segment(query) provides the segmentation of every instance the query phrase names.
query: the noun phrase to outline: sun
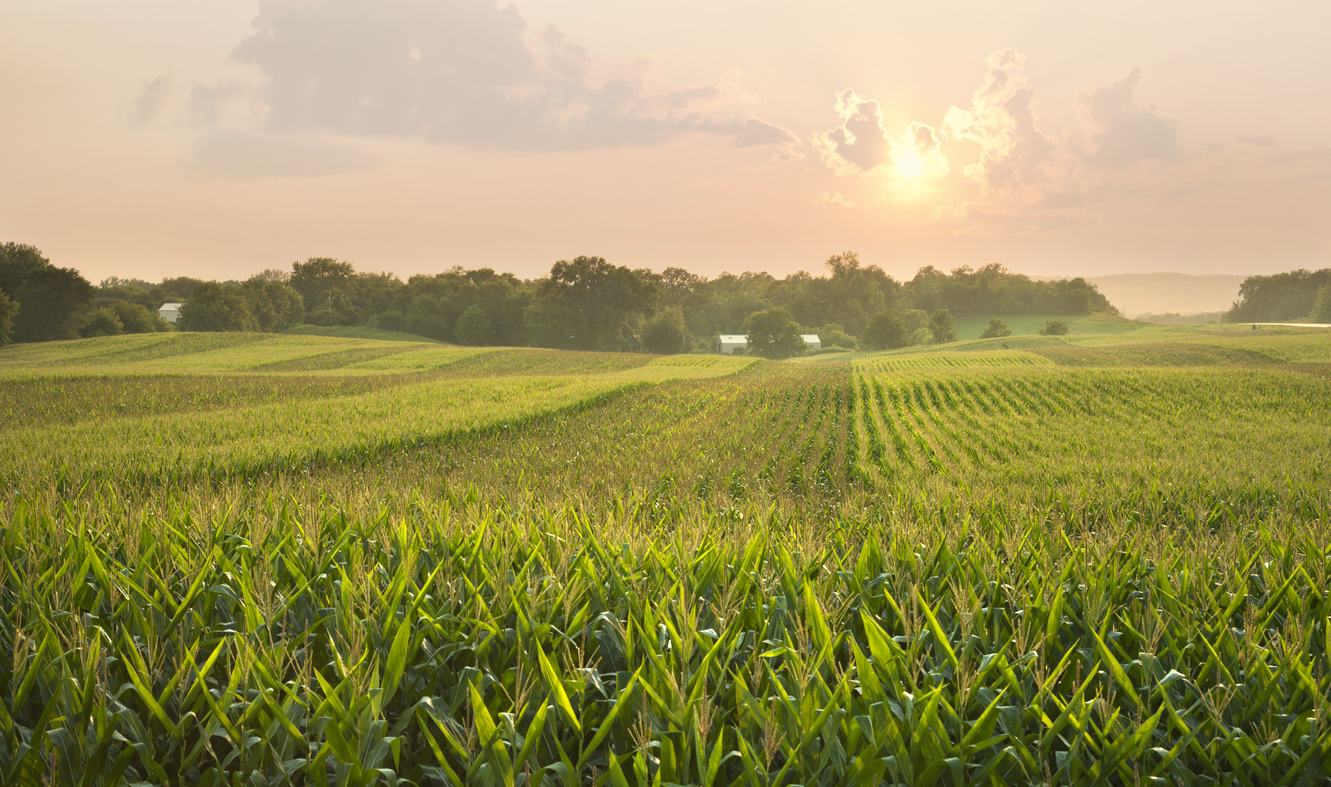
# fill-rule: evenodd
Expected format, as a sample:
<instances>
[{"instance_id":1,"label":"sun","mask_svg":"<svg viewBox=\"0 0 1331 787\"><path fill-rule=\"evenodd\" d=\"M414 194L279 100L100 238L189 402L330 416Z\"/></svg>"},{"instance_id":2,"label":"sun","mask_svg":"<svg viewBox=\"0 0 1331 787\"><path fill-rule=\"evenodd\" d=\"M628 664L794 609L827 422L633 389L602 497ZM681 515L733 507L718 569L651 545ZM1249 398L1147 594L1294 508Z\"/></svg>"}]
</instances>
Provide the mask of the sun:
<instances>
[{"instance_id":1,"label":"sun","mask_svg":"<svg viewBox=\"0 0 1331 787\"><path fill-rule=\"evenodd\" d=\"M895 161L897 170L900 175L906 178L914 178L920 175L924 168L924 163L922 158L916 153L912 151L906 151L896 156Z\"/></svg>"}]
</instances>

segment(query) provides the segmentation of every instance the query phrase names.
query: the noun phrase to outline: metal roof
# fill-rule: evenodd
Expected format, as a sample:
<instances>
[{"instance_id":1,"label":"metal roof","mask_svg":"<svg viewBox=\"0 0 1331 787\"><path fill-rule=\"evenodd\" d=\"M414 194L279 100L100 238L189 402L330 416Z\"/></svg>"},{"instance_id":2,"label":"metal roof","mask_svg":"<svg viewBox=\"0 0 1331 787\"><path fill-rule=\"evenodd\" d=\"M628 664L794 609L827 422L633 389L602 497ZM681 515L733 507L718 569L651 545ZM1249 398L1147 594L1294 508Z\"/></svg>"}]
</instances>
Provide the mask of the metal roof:
<instances>
[{"instance_id":1,"label":"metal roof","mask_svg":"<svg viewBox=\"0 0 1331 787\"><path fill-rule=\"evenodd\" d=\"M719 335L718 340L724 343L747 343L747 335Z\"/></svg>"}]
</instances>

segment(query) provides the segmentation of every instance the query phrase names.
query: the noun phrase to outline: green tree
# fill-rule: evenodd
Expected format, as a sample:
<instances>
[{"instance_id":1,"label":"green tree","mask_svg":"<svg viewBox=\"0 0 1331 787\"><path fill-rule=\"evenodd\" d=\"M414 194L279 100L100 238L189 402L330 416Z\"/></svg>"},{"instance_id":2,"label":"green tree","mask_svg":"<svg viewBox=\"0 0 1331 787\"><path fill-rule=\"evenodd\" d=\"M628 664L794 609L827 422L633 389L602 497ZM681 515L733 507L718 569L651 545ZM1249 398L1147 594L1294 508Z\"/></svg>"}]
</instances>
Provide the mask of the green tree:
<instances>
[{"instance_id":1,"label":"green tree","mask_svg":"<svg viewBox=\"0 0 1331 787\"><path fill-rule=\"evenodd\" d=\"M853 350L857 347L857 340L845 331L844 327L838 323L829 323L813 331L818 337L823 348L843 348Z\"/></svg>"},{"instance_id":2,"label":"green tree","mask_svg":"<svg viewBox=\"0 0 1331 787\"><path fill-rule=\"evenodd\" d=\"M279 278L274 278L274 271L266 271L247 280L239 289L256 321L258 330L269 332L279 332L301 323L305 315L303 299L295 289Z\"/></svg>"},{"instance_id":3,"label":"green tree","mask_svg":"<svg viewBox=\"0 0 1331 787\"><path fill-rule=\"evenodd\" d=\"M876 351L880 350L901 348L910 345L910 338L905 321L895 311L883 310L874 315L869 322L861 336L862 341L868 349Z\"/></svg>"},{"instance_id":4,"label":"green tree","mask_svg":"<svg viewBox=\"0 0 1331 787\"><path fill-rule=\"evenodd\" d=\"M117 336L125 333L125 329L115 310L109 306L91 310L87 315L86 321L80 332L83 337L88 338L107 336Z\"/></svg>"},{"instance_id":5,"label":"green tree","mask_svg":"<svg viewBox=\"0 0 1331 787\"><path fill-rule=\"evenodd\" d=\"M334 310L330 305L330 291L339 289L344 295L349 293L355 285L356 273L354 266L349 262L339 261L333 258L323 258L311 257L307 261L293 263L291 275L287 283L302 297L305 311L310 312Z\"/></svg>"},{"instance_id":6,"label":"green tree","mask_svg":"<svg viewBox=\"0 0 1331 787\"><path fill-rule=\"evenodd\" d=\"M747 337L749 353L772 359L782 359L801 354L808 348L801 336L799 327L787 310L776 308L753 313L750 317Z\"/></svg>"},{"instance_id":7,"label":"green tree","mask_svg":"<svg viewBox=\"0 0 1331 787\"><path fill-rule=\"evenodd\" d=\"M983 339L992 338L1012 336L1012 331L1002 319L996 317L990 319L988 325L980 334L979 338Z\"/></svg>"},{"instance_id":8,"label":"green tree","mask_svg":"<svg viewBox=\"0 0 1331 787\"><path fill-rule=\"evenodd\" d=\"M157 312L146 307L141 304L117 299L109 302L105 305L113 311L122 325L124 333L133 334L160 332L170 331L170 324L163 320Z\"/></svg>"},{"instance_id":9,"label":"green tree","mask_svg":"<svg viewBox=\"0 0 1331 787\"><path fill-rule=\"evenodd\" d=\"M954 320L948 310L944 308L935 310L929 319L928 328L934 344L940 344L949 343L957 339Z\"/></svg>"},{"instance_id":10,"label":"green tree","mask_svg":"<svg viewBox=\"0 0 1331 787\"><path fill-rule=\"evenodd\" d=\"M587 350L624 350L630 345L632 337L631 322L654 309L662 296L663 285L660 276L648 270L631 270L625 266L613 266L601 257L580 256L571 261L562 260L555 263L548 278L540 281L536 296L526 311L527 329L532 341L539 346Z\"/></svg>"},{"instance_id":11,"label":"green tree","mask_svg":"<svg viewBox=\"0 0 1331 787\"><path fill-rule=\"evenodd\" d=\"M489 344L493 334L493 329L490 321L484 310L476 304L472 304L458 317L454 330L455 336L459 344L469 346L481 346Z\"/></svg>"},{"instance_id":12,"label":"green tree","mask_svg":"<svg viewBox=\"0 0 1331 787\"><path fill-rule=\"evenodd\" d=\"M692 341L683 317L682 309L675 307L662 310L644 323L640 331L640 338L644 351L655 354L677 354L685 351Z\"/></svg>"},{"instance_id":13,"label":"green tree","mask_svg":"<svg viewBox=\"0 0 1331 787\"><path fill-rule=\"evenodd\" d=\"M245 298L238 287L226 287L215 282L208 282L195 288L189 301L182 305L179 322L181 330L216 332L257 330L258 326Z\"/></svg>"},{"instance_id":14,"label":"green tree","mask_svg":"<svg viewBox=\"0 0 1331 787\"><path fill-rule=\"evenodd\" d=\"M75 270L55 267L34 246L12 243L0 244L0 288L20 305L12 337L17 343L77 338L86 312L96 292L95 288Z\"/></svg>"},{"instance_id":15,"label":"green tree","mask_svg":"<svg viewBox=\"0 0 1331 787\"><path fill-rule=\"evenodd\" d=\"M1331 323L1331 283L1318 288L1317 294L1311 314L1311 320L1315 323Z\"/></svg>"},{"instance_id":16,"label":"green tree","mask_svg":"<svg viewBox=\"0 0 1331 787\"><path fill-rule=\"evenodd\" d=\"M1045 326L1039 330L1039 334L1047 336L1060 336L1069 334L1069 328L1066 322L1060 319L1051 319L1046 321Z\"/></svg>"},{"instance_id":17,"label":"green tree","mask_svg":"<svg viewBox=\"0 0 1331 787\"><path fill-rule=\"evenodd\" d=\"M4 291L0 289L0 347L11 343L15 326L14 319L17 315L19 310L19 304L7 296Z\"/></svg>"}]
</instances>

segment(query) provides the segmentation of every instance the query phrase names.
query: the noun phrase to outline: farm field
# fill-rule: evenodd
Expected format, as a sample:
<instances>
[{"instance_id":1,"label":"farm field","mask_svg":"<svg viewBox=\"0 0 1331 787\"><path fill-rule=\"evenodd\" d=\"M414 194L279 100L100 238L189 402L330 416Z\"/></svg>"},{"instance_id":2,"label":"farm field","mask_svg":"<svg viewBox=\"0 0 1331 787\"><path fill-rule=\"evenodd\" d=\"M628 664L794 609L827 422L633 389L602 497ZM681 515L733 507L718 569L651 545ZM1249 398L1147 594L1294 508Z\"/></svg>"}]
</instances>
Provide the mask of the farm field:
<instances>
[{"instance_id":1,"label":"farm field","mask_svg":"<svg viewBox=\"0 0 1331 787\"><path fill-rule=\"evenodd\" d=\"M1115 333L1012 337L782 362L695 354L665 357L452 346L368 335L157 334L0 348L0 784L686 785L1331 784L1331 332L1307 328L1150 327Z\"/></svg>"}]
</instances>

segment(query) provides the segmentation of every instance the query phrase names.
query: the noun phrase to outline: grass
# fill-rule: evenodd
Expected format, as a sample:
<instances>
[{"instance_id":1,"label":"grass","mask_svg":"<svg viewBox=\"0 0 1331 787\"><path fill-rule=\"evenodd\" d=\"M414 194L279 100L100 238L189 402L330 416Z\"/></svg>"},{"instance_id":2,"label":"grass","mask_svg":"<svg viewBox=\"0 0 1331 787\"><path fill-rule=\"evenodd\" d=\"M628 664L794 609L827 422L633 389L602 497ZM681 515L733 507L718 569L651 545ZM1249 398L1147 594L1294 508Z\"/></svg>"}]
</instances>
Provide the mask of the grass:
<instances>
[{"instance_id":1,"label":"grass","mask_svg":"<svg viewBox=\"0 0 1331 787\"><path fill-rule=\"evenodd\" d=\"M1204 327L971 342L794 364L715 356L645 356L391 344L360 337L125 337L0 349L0 784L30 784L813 785L939 784L1288 785L1331 781L1331 576L1331 388L1321 370L1331 351L1328 335Z\"/></svg>"}]
</instances>

